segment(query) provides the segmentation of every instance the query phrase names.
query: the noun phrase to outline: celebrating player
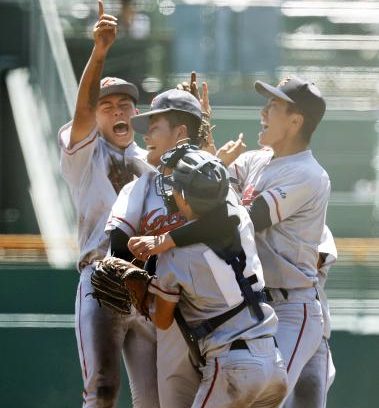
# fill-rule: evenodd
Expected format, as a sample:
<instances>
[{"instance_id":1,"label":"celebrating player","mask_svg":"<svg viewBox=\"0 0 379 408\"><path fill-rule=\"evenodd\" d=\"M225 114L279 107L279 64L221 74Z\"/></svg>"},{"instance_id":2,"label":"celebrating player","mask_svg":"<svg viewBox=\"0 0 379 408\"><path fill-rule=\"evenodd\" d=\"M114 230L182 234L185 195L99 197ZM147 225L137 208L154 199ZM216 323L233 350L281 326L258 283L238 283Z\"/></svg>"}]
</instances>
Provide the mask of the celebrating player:
<instances>
[{"instance_id":1,"label":"celebrating player","mask_svg":"<svg viewBox=\"0 0 379 408\"><path fill-rule=\"evenodd\" d=\"M138 180L125 186L121 191L112 209L106 231L110 233L112 255L130 261L134 258L127 245L130 237L137 235L158 235L184 224L186 220L177 212L168 212L161 197L156 193L155 180L159 170L144 173ZM134 129L144 135L144 139L148 153L148 161L155 166L159 165L161 156L169 149L189 141L193 144L200 144L199 132L202 116L201 104L191 93L182 90L172 89L158 95L153 99L150 111L132 118L131 124ZM182 350L186 350L186 345L177 325L175 323L166 331L157 330L157 359L159 398L161 407L169 408L190 407L199 384L199 376L197 372L183 354Z\"/></svg>"},{"instance_id":2,"label":"celebrating player","mask_svg":"<svg viewBox=\"0 0 379 408\"><path fill-rule=\"evenodd\" d=\"M256 231L255 237L259 256L263 267L269 300L279 318L279 327L276 337L287 366L290 393L292 391L304 366L317 350L322 339L323 323L321 307L315 287L317 283L317 271L318 249L325 223L327 205L330 192L330 181L326 172L313 157L309 145L312 134L323 117L325 110L325 102L318 88L313 84L296 77L291 77L281 82L275 87L260 81L255 82L255 90L269 99L261 114L262 129L259 135L259 142L263 150L246 152L237 159L231 168L232 175L238 180L238 188L242 196L243 204L247 206Z\"/></svg>"},{"instance_id":3,"label":"celebrating player","mask_svg":"<svg viewBox=\"0 0 379 408\"><path fill-rule=\"evenodd\" d=\"M63 175L71 189L72 197L78 213L80 257L78 264L80 275L75 308L75 328L84 386L83 397L83 407L116 407L120 385L120 358L122 353L127 368L134 408L150 408L159 406L156 379L156 340L155 329L151 323L135 313L129 316L113 313L105 308L100 308L96 300L86 295L94 291L89 280L96 260L100 260L105 256L109 245L109 238L104 232L107 217L120 189L135 177L129 170L134 167L134 158L145 158L146 152L138 147L134 141L134 132L130 124L130 117L136 114L136 104L138 100L138 90L135 85L119 78L105 78L100 81L106 56L116 37L117 19L104 13L103 1L99 1L99 19L94 28L94 47L80 82L74 119L60 130L59 135L61 150L61 166Z\"/></svg>"}]
</instances>

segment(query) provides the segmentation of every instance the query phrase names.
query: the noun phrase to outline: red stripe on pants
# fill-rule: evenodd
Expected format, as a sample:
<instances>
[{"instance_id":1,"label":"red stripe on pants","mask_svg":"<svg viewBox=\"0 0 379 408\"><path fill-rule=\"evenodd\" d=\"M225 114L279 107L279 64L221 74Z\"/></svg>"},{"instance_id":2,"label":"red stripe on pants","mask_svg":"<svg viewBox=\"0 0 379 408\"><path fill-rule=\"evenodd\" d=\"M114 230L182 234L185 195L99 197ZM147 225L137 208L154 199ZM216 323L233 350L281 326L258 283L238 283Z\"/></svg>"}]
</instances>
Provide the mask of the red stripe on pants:
<instances>
[{"instance_id":1,"label":"red stripe on pants","mask_svg":"<svg viewBox=\"0 0 379 408\"><path fill-rule=\"evenodd\" d=\"M306 304L303 304L304 310L304 316L303 321L299 335L297 339L295 347L290 359L289 364L288 362L287 372L289 372L297 350L301 339L303 334L307 318L307 309Z\"/></svg>"},{"instance_id":2,"label":"red stripe on pants","mask_svg":"<svg viewBox=\"0 0 379 408\"><path fill-rule=\"evenodd\" d=\"M206 404L209 399L214 387L216 380L218 372L219 367L217 358L215 358L215 370L211 385L211 386L202 405L201 404L201 408L204 408Z\"/></svg>"}]
</instances>

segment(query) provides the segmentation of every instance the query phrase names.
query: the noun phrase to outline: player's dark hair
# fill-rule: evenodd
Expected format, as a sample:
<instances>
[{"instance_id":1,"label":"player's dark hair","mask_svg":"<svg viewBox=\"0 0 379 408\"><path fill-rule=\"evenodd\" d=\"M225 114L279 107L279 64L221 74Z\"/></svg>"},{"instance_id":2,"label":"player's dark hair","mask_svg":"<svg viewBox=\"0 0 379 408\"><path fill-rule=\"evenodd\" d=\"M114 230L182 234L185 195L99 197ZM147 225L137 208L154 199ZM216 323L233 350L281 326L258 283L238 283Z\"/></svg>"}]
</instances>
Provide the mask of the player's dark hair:
<instances>
[{"instance_id":1,"label":"player's dark hair","mask_svg":"<svg viewBox=\"0 0 379 408\"><path fill-rule=\"evenodd\" d=\"M189 138L190 138L189 144L191 144L199 146L201 141L199 137L199 130L201 122L200 119L189 113L181 111L177 111L173 110L163 114L169 123L171 129L177 126L184 125L186 126Z\"/></svg>"},{"instance_id":2,"label":"player's dark hair","mask_svg":"<svg viewBox=\"0 0 379 408\"><path fill-rule=\"evenodd\" d=\"M300 132L303 138L309 143L310 140L312 135L317 127L318 123L317 123L313 120L295 104L291 103L287 103L287 113L290 114L294 113L299 114L303 116L303 124L300 130Z\"/></svg>"}]
</instances>

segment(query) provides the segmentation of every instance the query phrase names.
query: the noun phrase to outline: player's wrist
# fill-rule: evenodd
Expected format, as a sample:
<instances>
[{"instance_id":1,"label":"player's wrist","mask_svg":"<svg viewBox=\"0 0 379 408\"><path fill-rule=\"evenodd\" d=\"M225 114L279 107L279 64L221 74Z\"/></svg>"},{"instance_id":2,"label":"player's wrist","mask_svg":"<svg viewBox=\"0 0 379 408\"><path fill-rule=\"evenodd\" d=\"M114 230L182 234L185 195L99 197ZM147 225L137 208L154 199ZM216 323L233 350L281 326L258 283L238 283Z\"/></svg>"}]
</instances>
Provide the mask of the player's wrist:
<instances>
[{"instance_id":1,"label":"player's wrist","mask_svg":"<svg viewBox=\"0 0 379 408\"><path fill-rule=\"evenodd\" d=\"M107 47L101 46L95 42L92 53L92 57L98 60L99 60L103 61L106 57L110 47Z\"/></svg>"}]
</instances>

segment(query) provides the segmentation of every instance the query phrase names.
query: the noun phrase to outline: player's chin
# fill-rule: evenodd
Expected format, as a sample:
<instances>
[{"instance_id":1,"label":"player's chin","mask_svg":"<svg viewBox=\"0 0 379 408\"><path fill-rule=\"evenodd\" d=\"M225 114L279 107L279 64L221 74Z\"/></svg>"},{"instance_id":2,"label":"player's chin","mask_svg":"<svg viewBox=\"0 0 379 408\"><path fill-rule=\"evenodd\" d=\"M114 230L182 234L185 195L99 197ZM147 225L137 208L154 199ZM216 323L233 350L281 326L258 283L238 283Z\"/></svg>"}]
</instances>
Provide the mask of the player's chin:
<instances>
[{"instance_id":1,"label":"player's chin","mask_svg":"<svg viewBox=\"0 0 379 408\"><path fill-rule=\"evenodd\" d=\"M265 133L263 130L259 132L258 137L258 143L260 146L264 146L265 144Z\"/></svg>"},{"instance_id":2,"label":"player's chin","mask_svg":"<svg viewBox=\"0 0 379 408\"><path fill-rule=\"evenodd\" d=\"M155 149L150 149L148 150L147 159L148 163L154 166L158 166L160 163L160 153Z\"/></svg>"}]
</instances>

